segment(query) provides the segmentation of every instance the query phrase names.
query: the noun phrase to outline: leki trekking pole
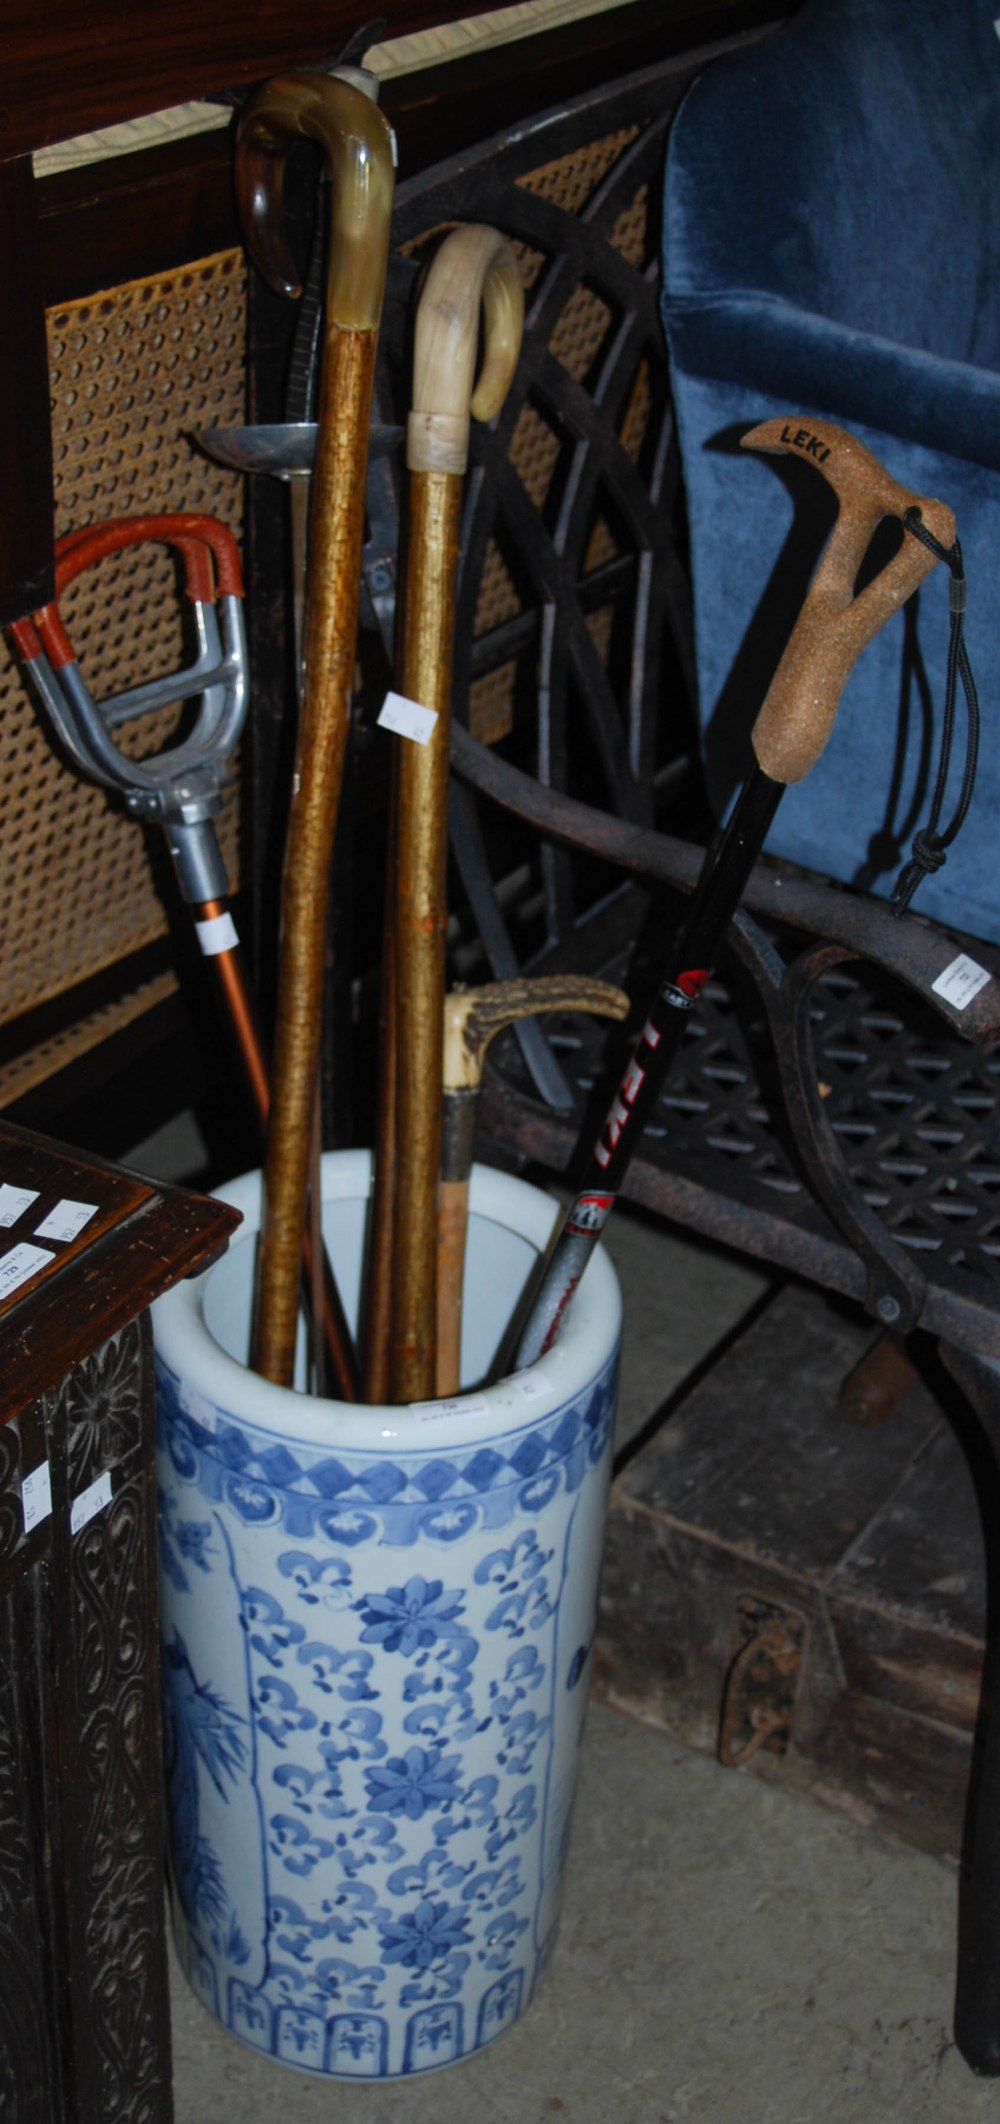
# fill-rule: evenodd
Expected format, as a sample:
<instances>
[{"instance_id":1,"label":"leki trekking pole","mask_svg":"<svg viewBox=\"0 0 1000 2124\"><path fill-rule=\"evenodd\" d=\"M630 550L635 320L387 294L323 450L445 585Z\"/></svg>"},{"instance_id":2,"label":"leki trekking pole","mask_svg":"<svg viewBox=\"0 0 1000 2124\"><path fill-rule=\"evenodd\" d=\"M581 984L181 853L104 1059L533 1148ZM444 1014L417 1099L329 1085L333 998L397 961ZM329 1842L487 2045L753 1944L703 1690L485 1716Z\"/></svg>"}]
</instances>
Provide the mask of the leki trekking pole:
<instances>
[{"instance_id":1,"label":"leki trekking pole","mask_svg":"<svg viewBox=\"0 0 1000 2124\"><path fill-rule=\"evenodd\" d=\"M899 485L859 441L828 422L778 417L756 427L742 439L744 448L802 456L819 470L837 493L840 509L793 631L753 727L755 762L716 848L710 853L633 1051L591 1153L585 1177L499 1356L497 1369L524 1368L551 1348L595 1244L614 1206L622 1180L684 1036L689 1014L695 1005L787 785L803 779L821 753L831 733L846 677L864 647L932 570L939 555L908 535L896 555L860 593L854 594L858 573L879 522L914 511L940 547L952 547L955 535L954 517L944 505L915 495Z\"/></svg>"}]
</instances>

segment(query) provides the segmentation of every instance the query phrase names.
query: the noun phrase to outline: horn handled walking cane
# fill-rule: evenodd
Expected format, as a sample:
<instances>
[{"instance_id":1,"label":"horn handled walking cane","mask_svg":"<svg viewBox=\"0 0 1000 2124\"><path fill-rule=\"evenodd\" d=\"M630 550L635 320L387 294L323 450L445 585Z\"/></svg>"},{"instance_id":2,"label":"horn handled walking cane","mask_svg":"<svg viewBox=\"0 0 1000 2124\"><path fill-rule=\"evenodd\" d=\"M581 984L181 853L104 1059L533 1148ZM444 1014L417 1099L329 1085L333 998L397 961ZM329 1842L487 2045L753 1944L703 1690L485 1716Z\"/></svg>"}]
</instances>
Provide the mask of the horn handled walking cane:
<instances>
[{"instance_id":1,"label":"horn handled walking cane","mask_svg":"<svg viewBox=\"0 0 1000 2124\"><path fill-rule=\"evenodd\" d=\"M447 810L455 576L471 416L489 420L501 406L517 364L523 325L523 297L517 264L507 242L490 227L467 226L451 230L432 262L416 313L412 404L407 431L409 482L408 538L400 677L402 694L436 718L424 744L400 738L395 767L394 870L395 1030L387 1045L395 1055L395 1092L389 1104L393 1120L391 1301L387 1304L383 1278L370 1300L383 1311L371 1339L389 1333L389 1397L398 1403L427 1398L435 1388L437 1195L440 1161L443 1012L445 985ZM483 363L475 383L480 311L483 315ZM374 1217L373 1246L380 1226Z\"/></svg>"},{"instance_id":2,"label":"horn handled walking cane","mask_svg":"<svg viewBox=\"0 0 1000 2124\"><path fill-rule=\"evenodd\" d=\"M280 292L296 295L300 286L281 223L284 166L292 141L303 136L317 143L329 162L331 205L306 599L303 696L283 863L277 1008L254 1357L255 1368L280 1385L292 1381L297 1317L298 1269L308 1192L312 1117L320 1051L328 883L350 720L364 527L365 471L377 342L386 277L394 184L392 136L384 117L361 91L342 80L306 73L277 77L252 95L239 116L234 177L248 251L268 282Z\"/></svg>"},{"instance_id":3,"label":"horn handled walking cane","mask_svg":"<svg viewBox=\"0 0 1000 2124\"><path fill-rule=\"evenodd\" d=\"M560 1012L587 1013L622 1020L628 1015L629 1001L623 990L591 976L567 974L514 979L452 992L445 1002L443 1057L442 1152L438 1218L437 1358L436 1395L447 1398L459 1392L463 1283L476 1117L487 1048L498 1033L522 1019Z\"/></svg>"},{"instance_id":4,"label":"horn handled walking cane","mask_svg":"<svg viewBox=\"0 0 1000 2124\"><path fill-rule=\"evenodd\" d=\"M551 1347L596 1241L610 1214L632 1155L684 1036L686 1025L787 785L804 778L828 742L847 675L864 647L932 570L938 557L914 537L906 537L898 553L862 591L855 595L856 576L881 519L918 510L923 524L944 547L955 541L954 517L943 504L914 495L899 485L859 441L828 422L778 418L762 423L741 439L744 448L803 456L821 472L839 496L839 514L752 732L755 761L719 843L707 860L644 1025L594 1147L582 1185L503 1344L498 1365L504 1369L514 1348L516 1369L529 1365Z\"/></svg>"}]
</instances>

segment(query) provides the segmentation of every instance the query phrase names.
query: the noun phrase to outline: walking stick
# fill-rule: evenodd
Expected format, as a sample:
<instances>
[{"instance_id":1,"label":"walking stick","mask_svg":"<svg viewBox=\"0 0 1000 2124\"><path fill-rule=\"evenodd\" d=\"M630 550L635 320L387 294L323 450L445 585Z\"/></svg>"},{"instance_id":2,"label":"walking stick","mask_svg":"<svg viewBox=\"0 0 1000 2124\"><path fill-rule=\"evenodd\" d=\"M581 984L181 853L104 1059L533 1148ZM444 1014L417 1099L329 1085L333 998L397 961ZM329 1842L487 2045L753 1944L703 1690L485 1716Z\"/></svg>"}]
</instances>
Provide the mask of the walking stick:
<instances>
[{"instance_id":1,"label":"walking stick","mask_svg":"<svg viewBox=\"0 0 1000 2124\"><path fill-rule=\"evenodd\" d=\"M387 265L394 181L391 132L383 116L361 91L342 80L306 73L277 77L252 95L239 117L235 161L236 187L248 250L269 283L289 296L300 290L281 223L284 160L294 139L304 136L318 143L330 166L331 211L306 596L304 686L283 867L279 976L254 1358L256 1369L278 1384L291 1384L294 1360L299 1260L308 1191L312 1117L320 1051L327 894L351 708L364 522L365 473L376 349Z\"/></svg>"},{"instance_id":2,"label":"walking stick","mask_svg":"<svg viewBox=\"0 0 1000 2124\"><path fill-rule=\"evenodd\" d=\"M596 978L571 974L533 977L494 983L449 995L445 1003L443 1056L442 1161L438 1221L437 1396L449 1397L459 1392L462 1301L470 1179L473 1160L475 1124L487 1048L498 1032L526 1017L540 1017L557 1011L588 1013L623 1020L630 1006L624 991Z\"/></svg>"},{"instance_id":3,"label":"walking stick","mask_svg":"<svg viewBox=\"0 0 1000 2124\"><path fill-rule=\"evenodd\" d=\"M268 1073L230 899L229 881L214 822L221 807L229 760L241 737L247 706L242 574L238 549L227 527L211 516L187 512L111 520L63 535L56 547L56 599L9 630L27 675L63 750L86 778L121 792L129 814L164 831L182 898L190 910L199 944L214 974L263 1137L269 1106ZM195 660L181 671L162 675L98 704L91 695L59 611L58 597L81 573L115 553L154 542L174 547L182 556L197 645ZM307 1235L303 1252L316 1336L322 1330L325 1358L344 1398L358 1399L359 1385L353 1349L329 1262ZM182 737L160 753L133 760L120 750L114 732L155 709L196 699L200 702Z\"/></svg>"},{"instance_id":4,"label":"walking stick","mask_svg":"<svg viewBox=\"0 0 1000 2124\"><path fill-rule=\"evenodd\" d=\"M717 949L762 846L785 786L806 776L830 737L845 679L862 649L933 568L938 557L912 536L866 588L855 596L856 577L880 520L915 510L940 545L951 546L956 530L950 509L903 489L860 442L828 422L776 418L757 427L741 439L745 448L802 455L820 471L839 496L839 514L777 671L753 727L754 765L715 852L708 857L644 1026L590 1156L586 1177L551 1246L527 1305L505 1338L499 1361L502 1370L515 1348L517 1369L532 1363L552 1345L587 1261L612 1208L631 1157L682 1041L689 1013L708 977Z\"/></svg>"},{"instance_id":5,"label":"walking stick","mask_svg":"<svg viewBox=\"0 0 1000 2124\"><path fill-rule=\"evenodd\" d=\"M470 418L490 419L501 406L516 366L523 323L523 297L516 261L506 241L489 227L469 226L452 230L432 261L417 311L412 404L407 433L409 480L408 547L400 675L403 696L437 718L425 743L401 740L395 766L395 810L393 835L395 996L386 1005L396 1024L385 1045L395 1056L395 1090L381 1101L387 1124L375 1155L384 1172L373 1215L373 1245L377 1247L388 1205L385 1175L391 1171L392 1274L390 1303L382 1285L370 1293L377 1309L381 1303L389 1337L389 1393L394 1401L407 1402L433 1395L435 1382L437 1189L440 1165L443 1013L445 979L447 815L454 595ZM479 381L474 385L481 307L484 320L484 355Z\"/></svg>"}]
</instances>

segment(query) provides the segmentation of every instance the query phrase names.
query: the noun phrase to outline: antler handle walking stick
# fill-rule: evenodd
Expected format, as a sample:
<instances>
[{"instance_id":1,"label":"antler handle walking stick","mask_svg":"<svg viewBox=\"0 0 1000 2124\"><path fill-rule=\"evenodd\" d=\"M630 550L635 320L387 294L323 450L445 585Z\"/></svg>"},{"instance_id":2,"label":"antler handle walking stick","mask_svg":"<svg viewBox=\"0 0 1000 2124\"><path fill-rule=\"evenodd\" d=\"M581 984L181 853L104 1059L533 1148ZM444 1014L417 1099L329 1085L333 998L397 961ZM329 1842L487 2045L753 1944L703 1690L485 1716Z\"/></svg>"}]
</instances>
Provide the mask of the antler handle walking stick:
<instances>
[{"instance_id":1,"label":"antler handle walking stick","mask_svg":"<svg viewBox=\"0 0 1000 2124\"><path fill-rule=\"evenodd\" d=\"M386 275L394 184L392 136L383 115L356 86L319 74L291 74L271 81L250 98L239 119L235 163L236 186L248 250L270 285L291 296L300 288L281 222L284 165L291 142L302 136L317 142L330 167L331 210L305 616L304 685L283 868L279 975L254 1361L256 1368L278 1384L291 1384L297 1319L298 1268L308 1188L313 1102L319 1063L328 882L350 720L364 527L365 470L377 341Z\"/></svg>"},{"instance_id":2,"label":"antler handle walking stick","mask_svg":"<svg viewBox=\"0 0 1000 2124\"><path fill-rule=\"evenodd\" d=\"M500 1031L522 1019L560 1012L589 1013L623 1021L630 1005L624 990L590 976L569 974L508 980L450 994L445 1002L443 1071L442 1158L438 1220L437 1395L447 1397L459 1392L463 1280L467 1234L470 1175L473 1161L475 1125L487 1048Z\"/></svg>"},{"instance_id":3,"label":"antler handle walking stick","mask_svg":"<svg viewBox=\"0 0 1000 2124\"><path fill-rule=\"evenodd\" d=\"M515 1347L517 1368L531 1364L551 1346L597 1239L610 1214L630 1159L682 1041L687 1021L768 831L785 786L804 777L829 741L846 676L863 648L933 569L937 556L915 538L906 537L898 553L860 593L854 594L858 573L878 524L888 515L903 519L915 509L941 546L955 541L954 517L943 504L917 496L900 486L859 441L827 421L776 418L758 426L742 438L744 448L802 455L820 471L839 496L839 514L752 732L756 762L715 852L707 860L648 1017L594 1146L585 1179L543 1266L516 1343L506 1337L499 1361L501 1370Z\"/></svg>"},{"instance_id":4,"label":"antler handle walking stick","mask_svg":"<svg viewBox=\"0 0 1000 2124\"><path fill-rule=\"evenodd\" d=\"M391 1116L376 1152L377 1189L372 1243L376 1248L391 1195L392 1249L391 1293L380 1276L371 1278L370 1325L372 1345L387 1337L389 1397L403 1403L432 1395L435 1383L437 1187L440 1163L443 1011L445 979L447 813L454 601L461 510L471 417L488 420L500 409L517 364L523 324L523 297L517 265L509 245L495 230L476 225L451 230L430 266L416 318L412 408L408 421L409 517L400 681L403 694L437 717L426 744L401 739L395 773L393 953L395 966L394 1030L385 1046L395 1058L395 1091L381 1106ZM481 311L483 319L483 363L475 381Z\"/></svg>"}]
</instances>

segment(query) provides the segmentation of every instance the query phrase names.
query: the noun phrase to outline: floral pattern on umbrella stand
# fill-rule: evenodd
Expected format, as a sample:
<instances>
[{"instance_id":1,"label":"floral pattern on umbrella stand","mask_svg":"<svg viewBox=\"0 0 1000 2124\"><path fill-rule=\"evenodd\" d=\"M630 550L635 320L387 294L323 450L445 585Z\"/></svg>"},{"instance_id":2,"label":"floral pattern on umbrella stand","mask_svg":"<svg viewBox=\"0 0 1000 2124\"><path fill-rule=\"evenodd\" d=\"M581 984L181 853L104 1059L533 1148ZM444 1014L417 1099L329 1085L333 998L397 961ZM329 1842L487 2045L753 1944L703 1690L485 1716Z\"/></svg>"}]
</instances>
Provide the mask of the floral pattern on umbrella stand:
<instances>
[{"instance_id":1,"label":"floral pattern on umbrella stand","mask_svg":"<svg viewBox=\"0 0 1000 2124\"><path fill-rule=\"evenodd\" d=\"M531 2000L553 1945L588 1683L614 1406L616 1351L583 1398L456 1452L337 1454L253 1428L225 1410L202 1408L162 1360L158 1361L166 1720L175 1929L184 1969L212 2012L244 2040L305 2072L366 2079L419 2072L467 2056L507 2028Z\"/></svg>"}]
</instances>

